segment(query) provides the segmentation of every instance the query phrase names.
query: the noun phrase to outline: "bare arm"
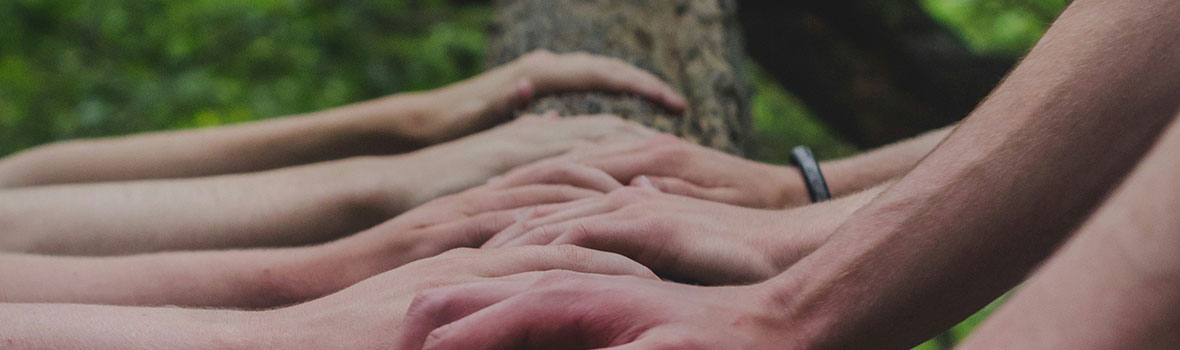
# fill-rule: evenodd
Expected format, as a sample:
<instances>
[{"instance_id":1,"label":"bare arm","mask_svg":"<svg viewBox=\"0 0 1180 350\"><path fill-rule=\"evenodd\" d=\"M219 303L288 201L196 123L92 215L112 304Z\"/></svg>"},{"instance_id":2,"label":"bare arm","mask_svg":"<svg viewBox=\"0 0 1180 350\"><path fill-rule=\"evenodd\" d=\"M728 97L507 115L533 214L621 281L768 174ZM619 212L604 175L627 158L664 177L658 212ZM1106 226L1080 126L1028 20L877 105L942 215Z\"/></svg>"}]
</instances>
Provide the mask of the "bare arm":
<instances>
[{"instance_id":1,"label":"bare arm","mask_svg":"<svg viewBox=\"0 0 1180 350\"><path fill-rule=\"evenodd\" d=\"M388 349L415 294L424 289L502 277L524 280L535 279L542 270L568 270L611 275L629 275L654 280L654 275L640 265L618 255L574 247L560 247L530 247L495 250L453 250L438 256L383 273L331 295L294 306L264 311L250 311L65 304L0 303L0 347L7 349L314 349L334 348L365 349Z\"/></svg>"},{"instance_id":2,"label":"bare arm","mask_svg":"<svg viewBox=\"0 0 1180 350\"><path fill-rule=\"evenodd\" d=\"M858 192L899 177L909 172L923 158L950 134L954 127L951 126L928 132L916 137L850 157L821 163L821 167L830 191L836 197ZM793 168L789 171L799 171Z\"/></svg>"},{"instance_id":3,"label":"bare arm","mask_svg":"<svg viewBox=\"0 0 1180 350\"><path fill-rule=\"evenodd\" d=\"M1033 51L988 100L914 170L847 221L825 245L770 283L791 312L788 323L812 349L872 347L897 348L913 345L972 312L1016 284L1064 238L1129 169L1173 116L1180 98L1180 67L1172 63L1180 58L1180 47L1173 44L1180 31L1174 20L1180 17L1180 2L1155 0L1113 2L1076 0Z\"/></svg>"},{"instance_id":4,"label":"bare arm","mask_svg":"<svg viewBox=\"0 0 1180 350\"><path fill-rule=\"evenodd\" d=\"M254 313L243 311L134 307L64 304L16 304L0 303L0 340L5 349L252 349L271 346L249 336L261 330Z\"/></svg>"},{"instance_id":5,"label":"bare arm","mask_svg":"<svg viewBox=\"0 0 1180 350\"><path fill-rule=\"evenodd\" d=\"M1173 122L1166 135L1122 186L1059 253L1027 283L964 344L961 349L1073 349L1090 350L1119 349L1180 349L1180 288L1180 220L1173 212L1180 204L1180 163L1174 155L1180 148L1180 124Z\"/></svg>"},{"instance_id":6,"label":"bare arm","mask_svg":"<svg viewBox=\"0 0 1180 350\"><path fill-rule=\"evenodd\" d=\"M571 118L527 117L469 137L403 155L349 159L255 173L189 179L47 186L0 191L0 251L54 254L105 255L160 251L296 245L322 242L366 229L429 200L476 186L514 166L561 153L602 138L639 138L652 132L637 125L611 116Z\"/></svg>"},{"instance_id":7,"label":"bare arm","mask_svg":"<svg viewBox=\"0 0 1180 350\"><path fill-rule=\"evenodd\" d=\"M433 91L397 95L320 112L243 124L203 129L150 133L125 137L70 141L35 148L0 160L0 188L53 184L192 177L258 171L360 155L382 155L404 152L460 137L507 120L513 111L536 95L559 91L601 89L639 94L677 110L684 108L684 100L654 76L617 60L581 54L556 55L538 52L468 80Z\"/></svg>"},{"instance_id":8,"label":"bare arm","mask_svg":"<svg viewBox=\"0 0 1180 350\"><path fill-rule=\"evenodd\" d=\"M453 248L477 246L493 234L512 223L519 208L599 196L599 192L565 185L530 185L503 189L484 186L433 201L366 231L337 241L306 247L161 253L110 257L73 257L13 254L0 255L0 302L109 304L146 306L167 305L203 307L264 308L282 306L314 299L345 288L369 277L417 260L433 256Z\"/></svg>"}]
</instances>

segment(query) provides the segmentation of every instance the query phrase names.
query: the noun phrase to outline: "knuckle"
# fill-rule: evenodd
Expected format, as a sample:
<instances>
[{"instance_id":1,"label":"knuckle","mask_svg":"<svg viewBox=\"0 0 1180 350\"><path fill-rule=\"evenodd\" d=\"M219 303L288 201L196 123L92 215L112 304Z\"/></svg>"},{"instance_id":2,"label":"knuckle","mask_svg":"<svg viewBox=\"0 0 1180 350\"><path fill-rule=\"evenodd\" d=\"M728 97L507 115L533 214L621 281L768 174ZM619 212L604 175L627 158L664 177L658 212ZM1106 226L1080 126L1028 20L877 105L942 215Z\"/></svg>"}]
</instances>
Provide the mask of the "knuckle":
<instances>
[{"instance_id":1,"label":"knuckle","mask_svg":"<svg viewBox=\"0 0 1180 350\"><path fill-rule=\"evenodd\" d=\"M607 196L612 203L620 207L630 205L641 202L651 197L655 193L651 189L629 186L625 186L610 192Z\"/></svg>"},{"instance_id":2,"label":"knuckle","mask_svg":"<svg viewBox=\"0 0 1180 350\"><path fill-rule=\"evenodd\" d=\"M423 350L446 349L450 348L445 343L447 340L452 338L451 326L442 326L442 327L435 329L428 333L422 348Z\"/></svg>"},{"instance_id":3,"label":"knuckle","mask_svg":"<svg viewBox=\"0 0 1180 350\"><path fill-rule=\"evenodd\" d=\"M439 256L452 259L460 259L470 257L476 254L480 250L466 247L460 247L451 249L445 252Z\"/></svg>"},{"instance_id":4,"label":"knuckle","mask_svg":"<svg viewBox=\"0 0 1180 350\"><path fill-rule=\"evenodd\" d=\"M577 283L581 279L580 275L574 272L566 270L551 270L543 273L536 281L536 285L543 287L551 287L560 286L573 283Z\"/></svg>"},{"instance_id":5,"label":"knuckle","mask_svg":"<svg viewBox=\"0 0 1180 350\"><path fill-rule=\"evenodd\" d=\"M412 300L406 314L408 319L416 317L424 317L428 318L432 316L441 314L450 303L449 294L442 290L438 289L427 289L416 294Z\"/></svg>"}]
</instances>

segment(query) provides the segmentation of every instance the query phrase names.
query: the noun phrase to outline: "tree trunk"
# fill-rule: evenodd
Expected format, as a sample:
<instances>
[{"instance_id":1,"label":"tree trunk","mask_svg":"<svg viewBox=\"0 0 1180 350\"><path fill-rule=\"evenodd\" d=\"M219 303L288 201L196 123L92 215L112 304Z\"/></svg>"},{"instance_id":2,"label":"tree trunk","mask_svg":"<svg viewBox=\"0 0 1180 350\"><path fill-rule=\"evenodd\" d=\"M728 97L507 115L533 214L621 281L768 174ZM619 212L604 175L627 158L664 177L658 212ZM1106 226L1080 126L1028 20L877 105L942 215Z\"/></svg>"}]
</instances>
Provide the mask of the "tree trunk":
<instances>
[{"instance_id":1,"label":"tree trunk","mask_svg":"<svg viewBox=\"0 0 1180 350\"><path fill-rule=\"evenodd\" d=\"M749 106L752 89L743 71L744 53L735 13L735 0L670 0L648 1L618 0L497 0L495 18L487 59L490 66L506 63L532 50L547 49L556 52L582 51L621 58L662 78L687 97L690 106L682 116L675 116L655 105L636 97L591 93L570 93L540 98L525 111L535 113L554 108L566 115L602 113L613 113L710 147L741 155L753 152L754 136Z\"/></svg>"},{"instance_id":2,"label":"tree trunk","mask_svg":"<svg viewBox=\"0 0 1180 350\"><path fill-rule=\"evenodd\" d=\"M862 147L878 146L928 130L950 124L966 116L999 81L1016 60L1008 57L981 57L975 54L953 33L926 14L915 0L844 0L840 1L743 1L738 13L749 40L749 52L774 78L802 100L820 119L851 141Z\"/></svg>"}]
</instances>

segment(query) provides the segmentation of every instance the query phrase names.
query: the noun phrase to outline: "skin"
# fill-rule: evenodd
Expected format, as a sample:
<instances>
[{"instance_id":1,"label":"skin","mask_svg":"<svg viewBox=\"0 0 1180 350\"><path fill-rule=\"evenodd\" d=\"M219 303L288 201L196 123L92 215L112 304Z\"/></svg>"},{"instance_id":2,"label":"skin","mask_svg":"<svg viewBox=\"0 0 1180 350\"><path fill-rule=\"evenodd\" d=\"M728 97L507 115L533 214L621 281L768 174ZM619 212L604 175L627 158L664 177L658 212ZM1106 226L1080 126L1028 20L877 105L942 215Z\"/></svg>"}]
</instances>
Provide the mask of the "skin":
<instances>
[{"instance_id":1,"label":"skin","mask_svg":"<svg viewBox=\"0 0 1180 350\"><path fill-rule=\"evenodd\" d=\"M558 158L602 170L621 182L628 183L641 175L662 192L759 209L781 209L811 204L800 170L794 167L765 164L740 158L679 139L671 135L661 134L644 140L611 145L581 148ZM839 197L860 192L905 174L952 130L948 127L853 157L821 163L821 167L833 196ZM554 162L537 162L513 171L518 172L535 171L539 168L555 166Z\"/></svg>"},{"instance_id":2,"label":"skin","mask_svg":"<svg viewBox=\"0 0 1180 350\"><path fill-rule=\"evenodd\" d=\"M1175 349L1180 347L1180 302L1180 222L1172 212L1180 203L1180 180L1174 175L1180 172L1180 165L1175 156L1175 150L1180 149L1180 129L1174 122L1168 133L1115 194L1080 230L1075 237L1042 268L961 346L962 350L991 349L1085 349L1094 350L1117 349Z\"/></svg>"},{"instance_id":3,"label":"skin","mask_svg":"<svg viewBox=\"0 0 1180 350\"><path fill-rule=\"evenodd\" d=\"M310 300L338 291L382 272L459 247L476 247L493 234L514 222L517 209L541 204L562 202L601 195L595 191L564 185L540 184L507 188L479 187L435 200L366 231L333 242L306 247L236 250L173 252L110 257L72 257L0 253L0 302L39 303L76 303L145 306L175 305L196 307L269 308Z\"/></svg>"},{"instance_id":4,"label":"skin","mask_svg":"<svg viewBox=\"0 0 1180 350\"><path fill-rule=\"evenodd\" d=\"M882 191L883 186L823 203L786 210L754 209L663 193L653 188L632 186L617 189L604 196L595 196L566 203L541 206L485 243L482 248L499 248L530 245L560 245L569 244L622 254L643 264L663 276L677 280L711 285L756 283L774 277L821 245L846 218Z\"/></svg>"},{"instance_id":5,"label":"skin","mask_svg":"<svg viewBox=\"0 0 1180 350\"><path fill-rule=\"evenodd\" d=\"M0 160L0 188L56 184L195 177L259 171L361 155L384 155L404 152L451 140L507 121L515 109L525 105L536 96L565 91L601 90L633 93L659 102L674 112L685 108L685 101L672 89L650 74L616 59L574 53L558 55L538 50L515 61L459 83L432 91L401 94L318 112L235 125L195 130L160 132L113 138L65 141L31 149Z\"/></svg>"},{"instance_id":6,"label":"skin","mask_svg":"<svg viewBox=\"0 0 1180 350\"><path fill-rule=\"evenodd\" d=\"M289 246L319 243L364 230L427 201L484 183L487 179L521 164L570 151L576 147L617 140L640 139L654 132L612 116L562 118L551 115L543 117L527 117L484 132L403 155L349 159L261 172L186 179L46 186L0 191L0 251L25 253L79 255L113 255L164 251Z\"/></svg>"},{"instance_id":7,"label":"skin","mask_svg":"<svg viewBox=\"0 0 1180 350\"><path fill-rule=\"evenodd\" d=\"M68 304L0 303L0 345L7 349L211 349L308 348L388 349L394 344L389 332L399 327L415 295L425 289L495 279L530 281L538 279L545 270L566 270L597 274L630 275L638 279L655 279L654 275L642 266L618 255L569 246L559 247L528 247L500 250L455 250L380 274L332 295L299 305L264 311L223 310L168 307L138 307Z\"/></svg>"},{"instance_id":8,"label":"skin","mask_svg":"<svg viewBox=\"0 0 1180 350\"><path fill-rule=\"evenodd\" d=\"M465 286L460 290L424 291L415 308L425 310L408 318L399 339L400 349L473 349L546 347L574 340L591 348L632 349L699 348L906 349L954 324L1016 284L1057 246L1126 174L1174 116L1180 94L1180 47L1170 44L1180 33L1173 19L1180 17L1180 3L1163 0L1102 1L1076 0L1008 79L919 165L842 224L822 246L777 277L757 285L741 287L701 287L566 273L521 287L527 282ZM415 316L443 313L451 317Z\"/></svg>"}]
</instances>

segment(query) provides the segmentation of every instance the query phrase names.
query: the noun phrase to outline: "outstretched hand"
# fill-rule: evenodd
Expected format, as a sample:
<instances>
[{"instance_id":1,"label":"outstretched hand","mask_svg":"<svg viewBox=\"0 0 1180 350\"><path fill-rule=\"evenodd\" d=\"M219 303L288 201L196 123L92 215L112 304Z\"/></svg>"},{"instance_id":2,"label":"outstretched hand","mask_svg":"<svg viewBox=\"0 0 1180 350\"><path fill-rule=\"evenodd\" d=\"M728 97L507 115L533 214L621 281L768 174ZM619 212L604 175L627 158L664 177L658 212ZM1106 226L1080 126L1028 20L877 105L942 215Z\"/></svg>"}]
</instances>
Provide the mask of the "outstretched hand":
<instances>
[{"instance_id":1,"label":"outstretched hand","mask_svg":"<svg viewBox=\"0 0 1180 350\"><path fill-rule=\"evenodd\" d=\"M555 349L560 348L629 350L654 349L792 349L792 336L786 320L787 310L760 286L726 287L703 287L621 276L604 276L562 271L546 273L539 278L497 279L429 290L421 293L415 298L399 331L395 350L488 349Z\"/></svg>"},{"instance_id":2,"label":"outstretched hand","mask_svg":"<svg viewBox=\"0 0 1180 350\"><path fill-rule=\"evenodd\" d=\"M663 192L754 208L778 209L799 206L809 202L802 179L796 169L766 164L744 159L688 142L666 134L657 134L638 140L625 140L606 145L595 145L578 148L553 160L571 162L601 170L620 182L631 183L644 174L648 183ZM560 166L560 161L535 163L514 170L508 174L522 172L545 172L541 168Z\"/></svg>"},{"instance_id":3,"label":"outstretched hand","mask_svg":"<svg viewBox=\"0 0 1180 350\"><path fill-rule=\"evenodd\" d=\"M650 188L622 187L604 196L593 196L566 203L542 205L520 217L516 222L484 244L483 248L497 248L529 245L554 245L571 244L625 255L666 276L680 280L709 284L726 284L759 282L782 272L791 264L815 249L842 218L831 215L800 216L788 211L780 211L753 209L662 193Z\"/></svg>"},{"instance_id":4,"label":"outstretched hand","mask_svg":"<svg viewBox=\"0 0 1180 350\"><path fill-rule=\"evenodd\" d=\"M329 296L291 307L263 312L267 319L257 323L266 325L276 331L274 347L297 348L389 349L393 344L393 334L400 326L410 304L419 292L432 288L493 280L499 283L535 280L547 270L566 270L586 273L637 276L635 280L654 279L654 275L644 267L619 255L570 246L557 247L528 247L494 250L459 249L406 265L370 278ZM443 312L429 316L436 317L448 317L452 315ZM256 338L267 334L255 334Z\"/></svg>"},{"instance_id":5,"label":"outstretched hand","mask_svg":"<svg viewBox=\"0 0 1180 350\"><path fill-rule=\"evenodd\" d=\"M671 87L653 75L618 59L578 52L558 54L542 50L527 54L514 61L486 72L470 79L427 93L440 111L434 114L433 118L438 118L425 125L439 129L431 134L440 135L440 141L457 137L505 120L516 110L524 107L537 96L567 91L599 91L636 94L657 103L674 112L683 111L687 105L686 100Z\"/></svg>"}]
</instances>

